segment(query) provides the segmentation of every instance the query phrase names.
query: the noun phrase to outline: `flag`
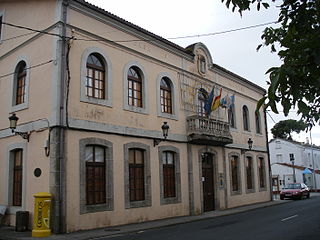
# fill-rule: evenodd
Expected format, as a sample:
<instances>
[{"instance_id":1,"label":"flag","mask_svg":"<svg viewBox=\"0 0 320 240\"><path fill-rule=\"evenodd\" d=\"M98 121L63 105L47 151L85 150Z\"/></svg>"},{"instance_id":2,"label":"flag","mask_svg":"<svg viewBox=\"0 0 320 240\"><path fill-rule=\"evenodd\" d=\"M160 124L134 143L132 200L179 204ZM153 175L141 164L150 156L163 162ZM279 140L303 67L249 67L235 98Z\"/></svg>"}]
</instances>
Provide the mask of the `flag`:
<instances>
[{"instance_id":1,"label":"flag","mask_svg":"<svg viewBox=\"0 0 320 240\"><path fill-rule=\"evenodd\" d=\"M220 94L217 96L215 98L213 102L211 107L211 111L213 111L217 109L220 105L221 94L222 92L222 87L220 90Z\"/></svg>"},{"instance_id":2,"label":"flag","mask_svg":"<svg viewBox=\"0 0 320 240\"><path fill-rule=\"evenodd\" d=\"M235 95L233 94L230 98L230 103L228 107L229 108L233 108L234 107L235 99Z\"/></svg>"},{"instance_id":3,"label":"flag","mask_svg":"<svg viewBox=\"0 0 320 240\"><path fill-rule=\"evenodd\" d=\"M231 100L229 96L228 95L228 94L220 100L220 106L224 108L228 108L228 107L230 104Z\"/></svg>"},{"instance_id":4,"label":"flag","mask_svg":"<svg viewBox=\"0 0 320 240\"><path fill-rule=\"evenodd\" d=\"M208 96L205 102L204 108L207 115L208 116L210 115L211 111L211 107L214 96L214 87L213 87L211 92L209 96L209 98Z\"/></svg>"}]
</instances>

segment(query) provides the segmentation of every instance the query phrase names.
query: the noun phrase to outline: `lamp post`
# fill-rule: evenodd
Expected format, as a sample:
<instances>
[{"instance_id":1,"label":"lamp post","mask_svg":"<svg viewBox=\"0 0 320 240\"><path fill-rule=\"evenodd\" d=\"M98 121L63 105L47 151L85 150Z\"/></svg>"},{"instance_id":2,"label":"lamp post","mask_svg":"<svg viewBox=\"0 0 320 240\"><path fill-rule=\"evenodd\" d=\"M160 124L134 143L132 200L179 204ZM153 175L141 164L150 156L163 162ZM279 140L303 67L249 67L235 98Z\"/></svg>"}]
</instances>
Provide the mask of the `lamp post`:
<instances>
[{"instance_id":1,"label":"lamp post","mask_svg":"<svg viewBox=\"0 0 320 240\"><path fill-rule=\"evenodd\" d=\"M295 170L294 162L295 158L294 160L294 155L295 154L291 153L289 155L290 160L292 164L293 172L293 179L294 183L296 183L296 179Z\"/></svg>"},{"instance_id":2,"label":"lamp post","mask_svg":"<svg viewBox=\"0 0 320 240\"><path fill-rule=\"evenodd\" d=\"M243 154L248 151L251 151L253 145L253 141L250 137L247 142L248 144L248 150L246 149L241 149L241 154Z\"/></svg>"},{"instance_id":3,"label":"lamp post","mask_svg":"<svg viewBox=\"0 0 320 240\"><path fill-rule=\"evenodd\" d=\"M29 141L29 139L31 132L22 132L16 131L17 123L19 119L14 112L9 118L10 125L10 129L13 131L11 132L16 134L14 135L20 135L23 139L27 139L28 143Z\"/></svg>"},{"instance_id":4,"label":"lamp post","mask_svg":"<svg viewBox=\"0 0 320 240\"><path fill-rule=\"evenodd\" d=\"M154 147L158 145L161 141L165 141L167 139L169 128L169 124L168 126L167 122L164 122L161 128L163 133L163 139L156 139L155 137L154 142Z\"/></svg>"}]
</instances>

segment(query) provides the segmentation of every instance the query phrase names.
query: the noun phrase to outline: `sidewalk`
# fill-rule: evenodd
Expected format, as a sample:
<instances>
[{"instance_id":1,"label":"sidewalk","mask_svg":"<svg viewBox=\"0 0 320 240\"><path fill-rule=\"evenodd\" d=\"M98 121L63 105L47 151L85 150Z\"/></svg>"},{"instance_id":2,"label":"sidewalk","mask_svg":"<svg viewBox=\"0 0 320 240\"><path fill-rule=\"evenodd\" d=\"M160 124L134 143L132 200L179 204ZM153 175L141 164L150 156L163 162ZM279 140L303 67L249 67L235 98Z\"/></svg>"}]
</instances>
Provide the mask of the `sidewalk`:
<instances>
[{"instance_id":1,"label":"sidewalk","mask_svg":"<svg viewBox=\"0 0 320 240\"><path fill-rule=\"evenodd\" d=\"M275 196L273 201L261 203L245 206L224 210L218 210L194 216L189 216L177 217L146 222L141 223L118 226L102 228L91 230L78 231L72 233L51 235L50 237L42 238L35 238L31 237L31 231L23 232L15 232L14 227L10 227L4 226L0 227L0 240L33 240L37 239L60 240L66 239L83 240L99 238L103 237L120 235L125 234L130 232L134 232L143 231L149 229L162 227L196 221L216 217L228 215L247 211L259 208L262 208L290 202L292 200L279 200L279 196ZM319 197L320 193L311 193L311 197Z\"/></svg>"}]
</instances>

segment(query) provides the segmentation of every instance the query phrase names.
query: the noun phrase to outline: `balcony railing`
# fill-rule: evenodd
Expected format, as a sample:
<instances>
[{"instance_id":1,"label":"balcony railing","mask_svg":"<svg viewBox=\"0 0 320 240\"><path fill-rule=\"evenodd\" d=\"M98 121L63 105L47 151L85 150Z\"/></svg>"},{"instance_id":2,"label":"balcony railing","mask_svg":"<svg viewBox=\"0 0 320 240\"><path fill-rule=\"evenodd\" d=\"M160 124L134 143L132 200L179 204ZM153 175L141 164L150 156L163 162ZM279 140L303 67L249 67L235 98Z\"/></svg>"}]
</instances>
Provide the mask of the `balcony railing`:
<instances>
[{"instance_id":1,"label":"balcony railing","mask_svg":"<svg viewBox=\"0 0 320 240\"><path fill-rule=\"evenodd\" d=\"M224 145L234 142L230 133L229 124L225 122L213 119L209 119L204 117L198 116L188 116L187 119L187 131L189 142L197 144L214 145Z\"/></svg>"}]
</instances>

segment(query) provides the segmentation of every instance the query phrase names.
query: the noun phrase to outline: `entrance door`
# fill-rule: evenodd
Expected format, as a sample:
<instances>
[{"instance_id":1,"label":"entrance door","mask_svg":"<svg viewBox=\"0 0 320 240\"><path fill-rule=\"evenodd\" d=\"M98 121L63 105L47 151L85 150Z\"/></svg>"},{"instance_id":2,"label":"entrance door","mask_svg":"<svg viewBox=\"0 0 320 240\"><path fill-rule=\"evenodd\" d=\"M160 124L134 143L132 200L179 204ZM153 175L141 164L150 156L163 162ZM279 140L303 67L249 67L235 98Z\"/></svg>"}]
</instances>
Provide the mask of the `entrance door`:
<instances>
[{"instance_id":1,"label":"entrance door","mask_svg":"<svg viewBox=\"0 0 320 240\"><path fill-rule=\"evenodd\" d=\"M215 209L214 202L214 186L213 165L213 154L209 153L205 153L202 157L202 174L203 194L203 201L204 211L211 211Z\"/></svg>"}]
</instances>

